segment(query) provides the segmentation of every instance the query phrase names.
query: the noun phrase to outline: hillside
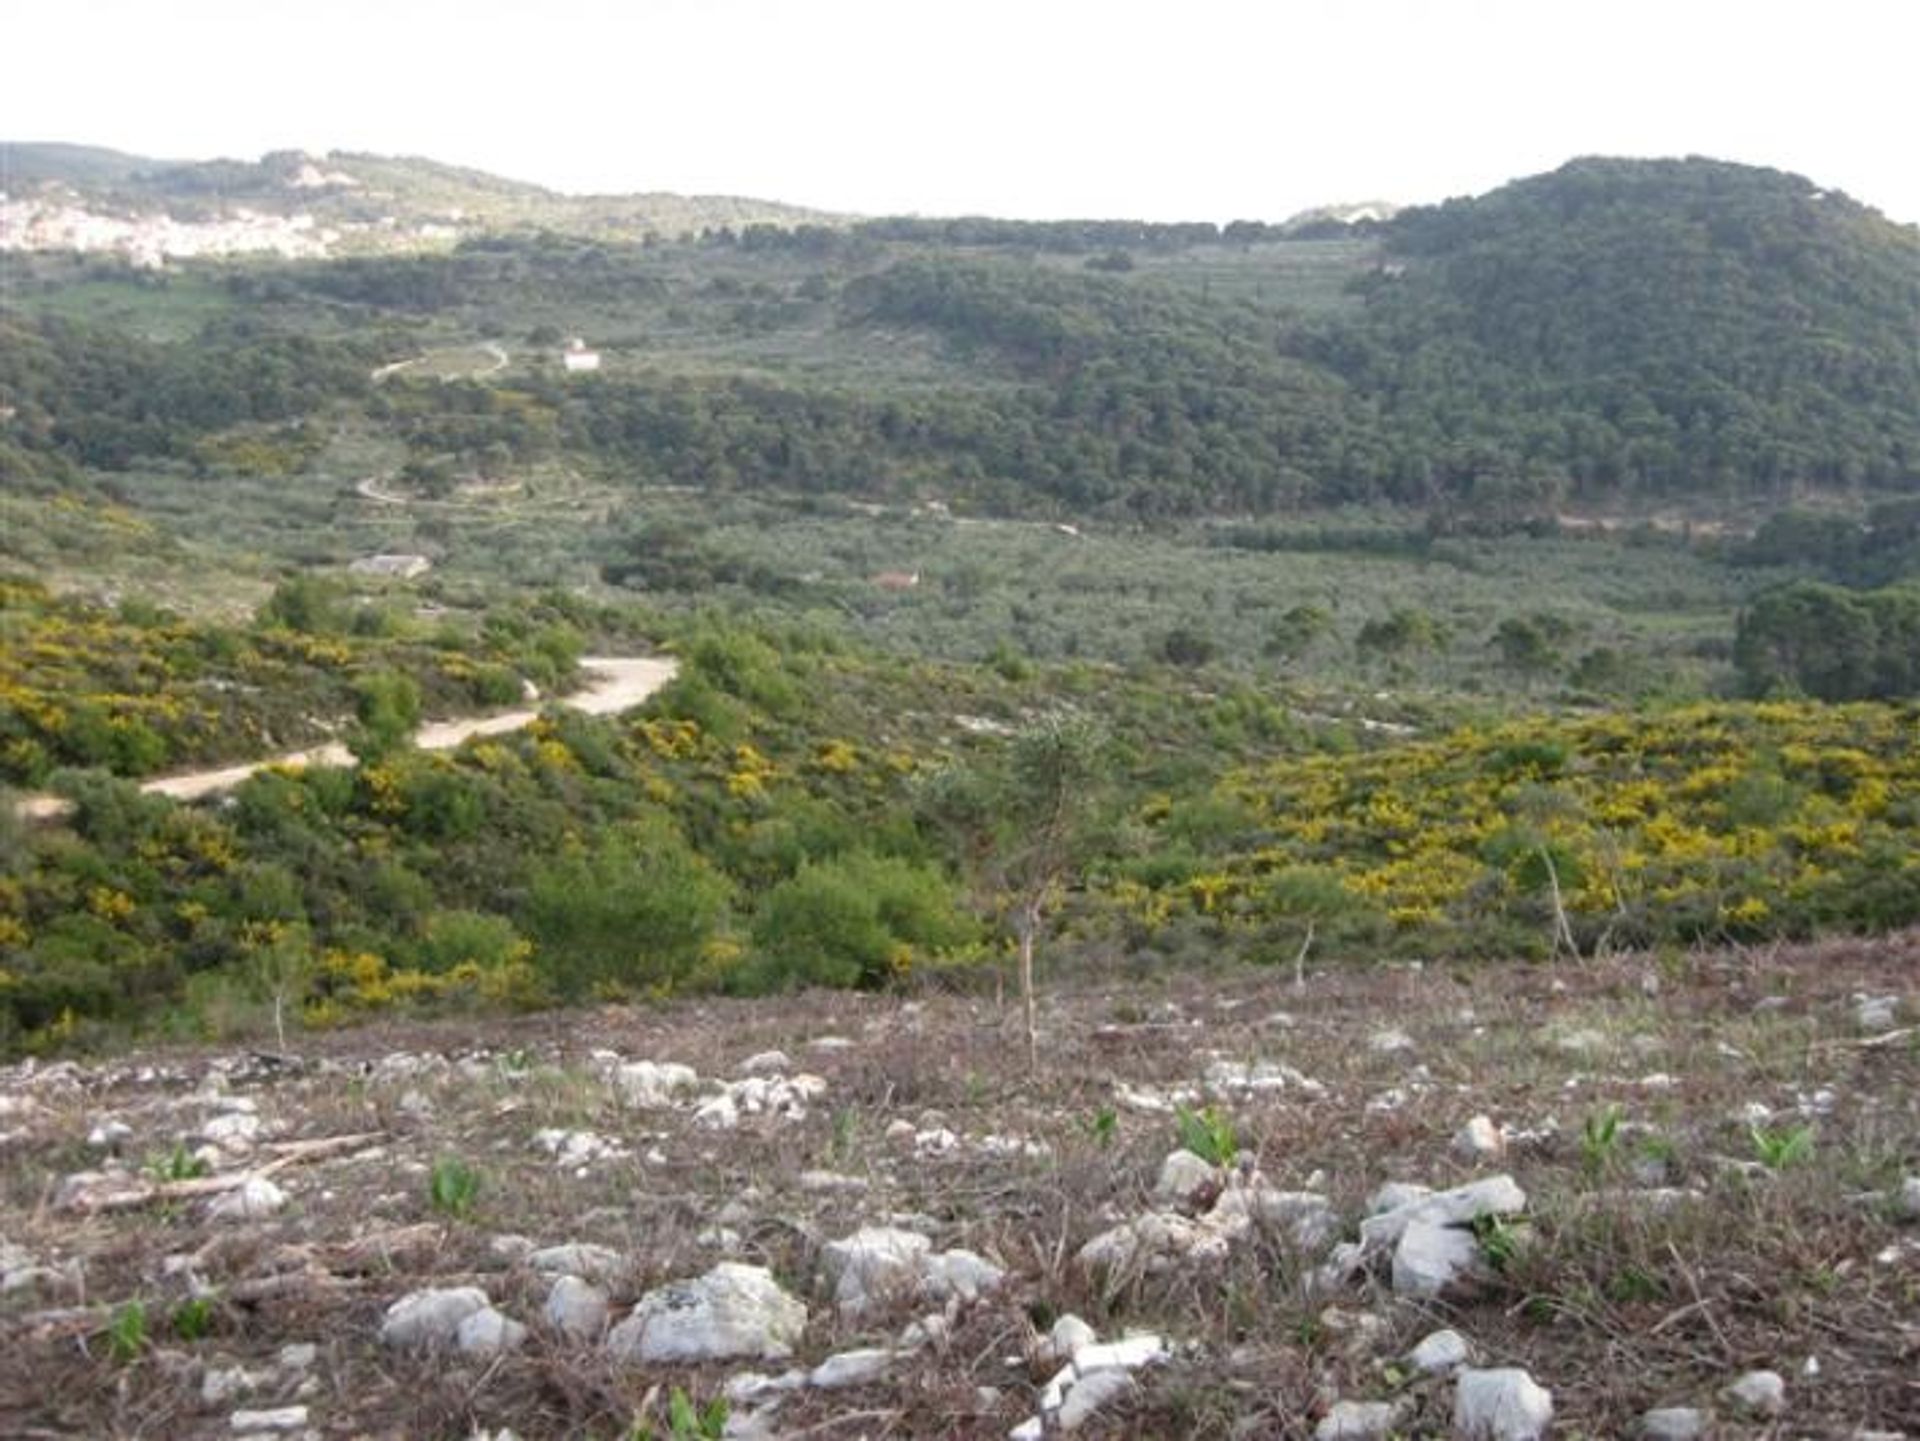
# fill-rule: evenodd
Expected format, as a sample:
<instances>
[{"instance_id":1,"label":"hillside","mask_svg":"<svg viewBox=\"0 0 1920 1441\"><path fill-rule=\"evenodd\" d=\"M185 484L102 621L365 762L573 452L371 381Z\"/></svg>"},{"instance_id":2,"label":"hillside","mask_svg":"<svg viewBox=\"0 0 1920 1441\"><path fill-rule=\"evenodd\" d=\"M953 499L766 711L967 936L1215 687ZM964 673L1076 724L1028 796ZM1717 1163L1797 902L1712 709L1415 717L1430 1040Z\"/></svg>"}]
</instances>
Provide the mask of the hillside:
<instances>
[{"instance_id":1,"label":"hillside","mask_svg":"<svg viewBox=\"0 0 1920 1441\"><path fill-rule=\"evenodd\" d=\"M0 248L107 250L150 262L156 256L260 252L310 256L444 248L465 237L525 229L629 241L692 234L721 225L832 223L836 217L801 207L736 197L656 193L616 196L574 196L430 159L335 151L321 156L295 151L272 152L257 160L164 161L95 147L0 141L0 186L9 196L0 220ZM278 218L285 228L254 226L252 235L231 235L231 226L248 216Z\"/></svg>"},{"instance_id":2,"label":"hillside","mask_svg":"<svg viewBox=\"0 0 1920 1441\"><path fill-rule=\"evenodd\" d=\"M1564 479L1580 493L1733 494L1793 486L1910 486L1920 479L1920 233L1797 176L1717 162L1583 160L1477 198L1402 213L1384 230L1390 261L1370 290L1365 324L1338 332L1318 354L1380 403L1390 433L1441 449L1463 443L1490 448L1494 464L1543 485ZM1478 477L1442 475L1471 487Z\"/></svg>"},{"instance_id":3,"label":"hillside","mask_svg":"<svg viewBox=\"0 0 1920 1441\"><path fill-rule=\"evenodd\" d=\"M230 215L192 245L275 248L300 264L191 267L142 294L35 260L14 323L40 326L25 348L68 355L33 384L37 396L93 391L88 413L125 411L82 335L46 332L39 316L106 320L158 339L185 338L181 293L195 294L186 318L256 347L290 331L356 357L419 335L425 348L588 332L611 349L593 384L567 387L531 354L498 377L551 417L548 446L590 464L682 484L955 499L990 510L1151 518L1381 502L1422 506L1446 526L1507 529L1567 507L1771 501L1803 491L1911 490L1920 474L1920 233L1794 176L1711 161L1581 161L1468 201L1311 227L896 219L825 225L804 211L704 198L572 198L429 162L345 155L165 166L30 151L39 169L97 176L100 202ZM504 438L467 387L390 386L412 436L459 458ZM327 259L394 243L443 253ZM260 405L201 406L211 414L257 414Z\"/></svg>"}]
</instances>

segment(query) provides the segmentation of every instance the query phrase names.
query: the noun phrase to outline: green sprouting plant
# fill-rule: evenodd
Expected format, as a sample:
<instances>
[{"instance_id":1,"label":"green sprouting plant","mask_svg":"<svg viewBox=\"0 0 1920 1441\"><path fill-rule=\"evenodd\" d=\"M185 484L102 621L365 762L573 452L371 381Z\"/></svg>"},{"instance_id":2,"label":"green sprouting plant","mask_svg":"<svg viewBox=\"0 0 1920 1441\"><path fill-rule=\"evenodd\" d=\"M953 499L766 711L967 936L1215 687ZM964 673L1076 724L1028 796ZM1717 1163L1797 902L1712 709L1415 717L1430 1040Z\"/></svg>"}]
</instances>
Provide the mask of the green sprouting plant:
<instances>
[{"instance_id":1,"label":"green sprouting plant","mask_svg":"<svg viewBox=\"0 0 1920 1441\"><path fill-rule=\"evenodd\" d=\"M655 1432L652 1427L643 1422L636 1422L629 1441L719 1441L724 1436L729 1409L724 1397L716 1397L703 1408L697 1406L687 1393L675 1386L670 1394L668 1402L668 1428L664 1434Z\"/></svg>"},{"instance_id":2,"label":"green sprouting plant","mask_svg":"<svg viewBox=\"0 0 1920 1441\"><path fill-rule=\"evenodd\" d=\"M146 1168L155 1179L162 1182L175 1182L207 1177L212 1169L206 1161L188 1150L184 1143L176 1143L171 1151L151 1159Z\"/></svg>"},{"instance_id":3,"label":"green sprouting plant","mask_svg":"<svg viewBox=\"0 0 1920 1441\"><path fill-rule=\"evenodd\" d=\"M1239 1154L1238 1140L1231 1120L1210 1107L1197 1111L1181 1106L1176 1109L1177 1134L1181 1146L1208 1163L1218 1166L1230 1166Z\"/></svg>"},{"instance_id":4,"label":"green sprouting plant","mask_svg":"<svg viewBox=\"0 0 1920 1441\"><path fill-rule=\"evenodd\" d=\"M852 1107L838 1109L833 1115L829 1151L835 1159L844 1160L853 1153L858 1118Z\"/></svg>"},{"instance_id":5,"label":"green sprouting plant","mask_svg":"<svg viewBox=\"0 0 1920 1441\"><path fill-rule=\"evenodd\" d=\"M1496 1270L1505 1270L1517 1257L1519 1250L1519 1237L1516 1227L1504 1218L1496 1215L1485 1215L1472 1222L1472 1230L1489 1264Z\"/></svg>"},{"instance_id":6,"label":"green sprouting plant","mask_svg":"<svg viewBox=\"0 0 1920 1441\"><path fill-rule=\"evenodd\" d=\"M111 1354L116 1361L123 1363L133 1361L146 1346L148 1341L147 1311L143 1303L136 1298L126 1302L116 1309L109 1321L106 1333Z\"/></svg>"},{"instance_id":7,"label":"green sprouting plant","mask_svg":"<svg viewBox=\"0 0 1920 1441\"><path fill-rule=\"evenodd\" d=\"M1112 1146L1118 1132L1118 1120L1117 1113L1112 1107L1103 1107L1094 1113L1087 1124L1089 1132L1096 1142L1104 1147Z\"/></svg>"},{"instance_id":8,"label":"green sprouting plant","mask_svg":"<svg viewBox=\"0 0 1920 1441\"><path fill-rule=\"evenodd\" d=\"M1618 1105L1610 1104L1601 1111L1588 1115L1583 1124L1580 1144L1583 1164L1589 1175L1597 1174L1607 1168L1614 1159L1618 1149L1623 1112Z\"/></svg>"},{"instance_id":9,"label":"green sprouting plant","mask_svg":"<svg viewBox=\"0 0 1920 1441\"><path fill-rule=\"evenodd\" d=\"M457 1157L442 1157L434 1162L429 1178L429 1198L434 1209L455 1218L464 1218L472 1212L481 1187L480 1173Z\"/></svg>"},{"instance_id":10,"label":"green sprouting plant","mask_svg":"<svg viewBox=\"0 0 1920 1441\"><path fill-rule=\"evenodd\" d=\"M176 1335L182 1340L190 1343L202 1339L211 1332L213 1321L213 1302L211 1297L195 1296L180 1303L174 1310L171 1317L171 1325Z\"/></svg>"},{"instance_id":11,"label":"green sprouting plant","mask_svg":"<svg viewBox=\"0 0 1920 1441\"><path fill-rule=\"evenodd\" d=\"M1756 1125L1749 1128L1749 1136L1757 1159L1769 1170L1779 1171L1810 1159L1814 1149L1814 1128L1810 1125L1801 1125L1778 1130Z\"/></svg>"}]
</instances>

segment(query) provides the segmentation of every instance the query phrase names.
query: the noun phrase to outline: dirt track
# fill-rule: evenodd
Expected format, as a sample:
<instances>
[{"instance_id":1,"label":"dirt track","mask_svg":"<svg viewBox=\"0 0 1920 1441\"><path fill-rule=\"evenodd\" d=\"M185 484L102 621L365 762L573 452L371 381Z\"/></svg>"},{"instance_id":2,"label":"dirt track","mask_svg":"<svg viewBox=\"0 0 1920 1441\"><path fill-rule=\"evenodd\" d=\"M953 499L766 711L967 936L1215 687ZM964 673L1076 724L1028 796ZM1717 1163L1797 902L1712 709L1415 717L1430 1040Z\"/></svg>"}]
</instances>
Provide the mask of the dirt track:
<instances>
[{"instance_id":1,"label":"dirt track","mask_svg":"<svg viewBox=\"0 0 1920 1441\"><path fill-rule=\"evenodd\" d=\"M671 659L640 657L585 657L580 666L593 677L585 688L560 700L563 705L590 715L615 714L641 704L675 676L678 664ZM142 791L181 800L193 800L232 789L258 770L268 767L302 768L313 765L350 766L355 760L344 744L333 743L229 766L209 768L157 778L141 784ZM471 737L507 733L528 725L540 712L535 708L525 708L493 715L429 723L415 733L414 742L421 750L445 750L457 747ZM23 798L16 809L23 817L36 820L51 819L66 812L70 803L59 797L40 793Z\"/></svg>"}]
</instances>

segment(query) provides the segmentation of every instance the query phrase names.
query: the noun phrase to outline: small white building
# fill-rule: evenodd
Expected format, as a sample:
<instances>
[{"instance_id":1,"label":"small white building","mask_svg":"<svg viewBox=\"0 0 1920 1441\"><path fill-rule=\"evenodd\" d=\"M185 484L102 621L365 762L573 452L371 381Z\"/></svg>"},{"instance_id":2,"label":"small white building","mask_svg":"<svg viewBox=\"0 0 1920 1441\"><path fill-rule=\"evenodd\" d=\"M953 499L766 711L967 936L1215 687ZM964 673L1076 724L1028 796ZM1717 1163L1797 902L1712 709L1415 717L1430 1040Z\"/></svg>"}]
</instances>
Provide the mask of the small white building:
<instances>
[{"instance_id":1,"label":"small white building","mask_svg":"<svg viewBox=\"0 0 1920 1441\"><path fill-rule=\"evenodd\" d=\"M601 356L597 351L588 348L583 338L574 337L569 342L562 356L562 361L565 371L571 373L596 371L600 368Z\"/></svg>"},{"instance_id":2,"label":"small white building","mask_svg":"<svg viewBox=\"0 0 1920 1441\"><path fill-rule=\"evenodd\" d=\"M431 561L425 555L397 553L373 555L354 560L348 567L351 573L392 579L411 580L427 573L431 568Z\"/></svg>"}]
</instances>

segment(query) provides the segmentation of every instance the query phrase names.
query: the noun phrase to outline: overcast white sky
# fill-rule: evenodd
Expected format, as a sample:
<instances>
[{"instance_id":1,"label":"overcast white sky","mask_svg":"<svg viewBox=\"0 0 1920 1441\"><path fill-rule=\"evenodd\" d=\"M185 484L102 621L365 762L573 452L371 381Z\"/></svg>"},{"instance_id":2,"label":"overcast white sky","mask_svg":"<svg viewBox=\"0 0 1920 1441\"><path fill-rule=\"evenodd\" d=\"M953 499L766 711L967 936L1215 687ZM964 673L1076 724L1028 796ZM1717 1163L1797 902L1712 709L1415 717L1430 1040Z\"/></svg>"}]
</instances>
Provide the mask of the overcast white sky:
<instances>
[{"instance_id":1,"label":"overcast white sky","mask_svg":"<svg viewBox=\"0 0 1920 1441\"><path fill-rule=\"evenodd\" d=\"M1480 191L1582 154L1707 155L1799 171L1909 222L1920 221L1920 0L1165 0L804 0L119 0L15 0L7 9L0 139L78 141L166 157L253 156L275 147L421 154L570 190L732 193L868 213L1277 219L1321 202L1374 198L1415 202Z\"/></svg>"}]
</instances>

